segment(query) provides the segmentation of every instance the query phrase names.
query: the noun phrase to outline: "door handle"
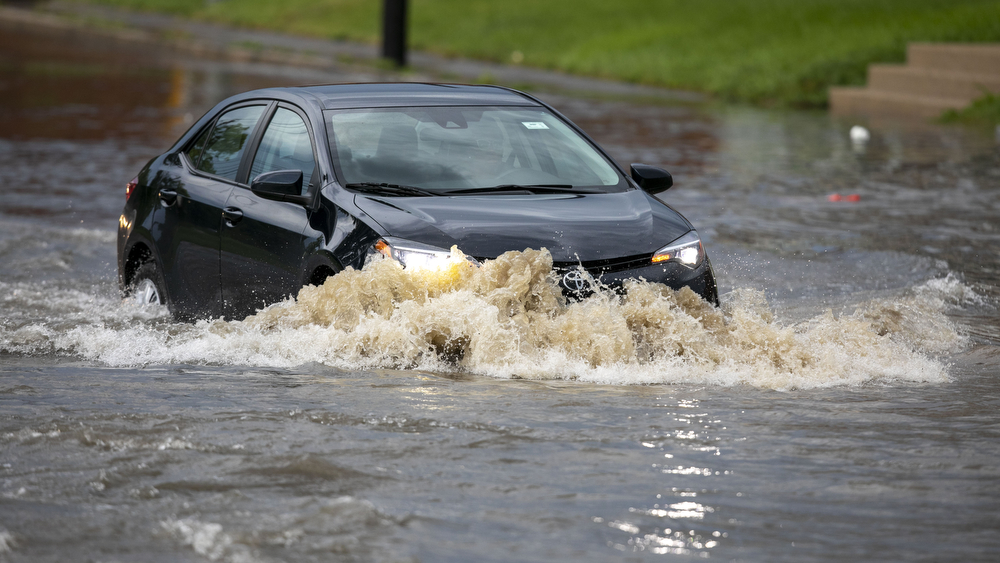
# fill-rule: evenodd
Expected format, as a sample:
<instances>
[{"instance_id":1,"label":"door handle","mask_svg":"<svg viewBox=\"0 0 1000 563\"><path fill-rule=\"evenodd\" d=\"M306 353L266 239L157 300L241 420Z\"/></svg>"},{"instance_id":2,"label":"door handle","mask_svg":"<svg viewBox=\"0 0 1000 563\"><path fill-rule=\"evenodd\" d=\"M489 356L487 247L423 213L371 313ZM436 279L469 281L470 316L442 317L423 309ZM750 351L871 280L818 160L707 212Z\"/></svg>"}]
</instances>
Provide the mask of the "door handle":
<instances>
[{"instance_id":1,"label":"door handle","mask_svg":"<svg viewBox=\"0 0 1000 563\"><path fill-rule=\"evenodd\" d=\"M167 188L159 189L158 196L164 206L171 206L176 202L178 195L177 191L173 189Z\"/></svg>"},{"instance_id":2,"label":"door handle","mask_svg":"<svg viewBox=\"0 0 1000 563\"><path fill-rule=\"evenodd\" d=\"M240 221L243 217L243 213L241 209L234 207L226 207L223 211L223 215L227 226L231 227Z\"/></svg>"}]
</instances>

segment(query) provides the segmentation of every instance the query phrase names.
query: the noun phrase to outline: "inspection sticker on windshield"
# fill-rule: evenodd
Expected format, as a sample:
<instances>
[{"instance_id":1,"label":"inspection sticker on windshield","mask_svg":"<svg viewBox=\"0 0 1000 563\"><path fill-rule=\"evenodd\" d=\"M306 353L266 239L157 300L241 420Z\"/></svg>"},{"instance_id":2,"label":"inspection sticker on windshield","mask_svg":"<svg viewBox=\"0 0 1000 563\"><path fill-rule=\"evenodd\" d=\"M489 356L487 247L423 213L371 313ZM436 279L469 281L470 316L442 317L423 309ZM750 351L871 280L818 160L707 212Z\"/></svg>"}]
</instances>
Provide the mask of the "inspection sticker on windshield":
<instances>
[{"instance_id":1,"label":"inspection sticker on windshield","mask_svg":"<svg viewBox=\"0 0 1000 563\"><path fill-rule=\"evenodd\" d=\"M530 130L534 130L549 129L549 127L543 122L521 122L525 127Z\"/></svg>"}]
</instances>

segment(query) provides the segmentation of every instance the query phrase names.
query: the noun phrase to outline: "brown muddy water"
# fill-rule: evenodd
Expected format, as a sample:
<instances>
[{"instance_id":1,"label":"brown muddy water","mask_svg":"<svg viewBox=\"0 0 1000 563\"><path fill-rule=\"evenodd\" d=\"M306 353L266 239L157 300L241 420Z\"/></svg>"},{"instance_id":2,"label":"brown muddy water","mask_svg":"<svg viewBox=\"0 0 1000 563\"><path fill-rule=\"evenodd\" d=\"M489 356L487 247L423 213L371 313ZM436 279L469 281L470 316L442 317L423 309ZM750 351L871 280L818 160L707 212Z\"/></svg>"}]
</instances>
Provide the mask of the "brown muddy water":
<instances>
[{"instance_id":1,"label":"brown muddy water","mask_svg":"<svg viewBox=\"0 0 1000 563\"><path fill-rule=\"evenodd\" d=\"M0 561L644 561L688 559L763 561L991 561L1000 550L1000 152L993 131L874 122L868 144L851 145L848 121L831 120L826 114L693 105L648 105L540 93L589 132L620 161L663 165L675 173L676 187L661 196L697 225L719 275L723 306L717 310L650 285L637 284L625 299L603 295L569 306L550 295L543 252L511 256L524 276L488 276L496 264L432 279L410 276L387 263L342 277L241 322L174 323L160 310L135 309L117 295L114 239L126 182L210 106L229 94L260 86L381 78L363 68L331 73L252 63L228 64L114 40L4 26L0 39ZM443 330L458 335L465 355L458 364L434 354L433 338ZM858 202L828 200L833 193L861 196Z\"/></svg>"}]
</instances>

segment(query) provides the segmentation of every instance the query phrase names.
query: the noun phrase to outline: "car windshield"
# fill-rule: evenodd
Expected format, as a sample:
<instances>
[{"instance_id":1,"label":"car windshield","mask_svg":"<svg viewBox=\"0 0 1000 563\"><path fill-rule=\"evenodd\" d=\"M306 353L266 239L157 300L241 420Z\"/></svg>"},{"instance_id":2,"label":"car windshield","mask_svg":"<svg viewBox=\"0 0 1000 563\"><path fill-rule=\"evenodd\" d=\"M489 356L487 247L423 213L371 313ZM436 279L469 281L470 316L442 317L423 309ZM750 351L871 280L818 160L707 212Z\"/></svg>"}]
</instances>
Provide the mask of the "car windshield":
<instances>
[{"instance_id":1,"label":"car windshield","mask_svg":"<svg viewBox=\"0 0 1000 563\"><path fill-rule=\"evenodd\" d=\"M528 107L423 107L326 111L332 156L346 185L371 188L383 184L416 188L435 194L491 191L530 190L605 192L624 190L626 185L616 169L590 144L559 118L542 108ZM407 195L398 191L384 195Z\"/></svg>"}]
</instances>

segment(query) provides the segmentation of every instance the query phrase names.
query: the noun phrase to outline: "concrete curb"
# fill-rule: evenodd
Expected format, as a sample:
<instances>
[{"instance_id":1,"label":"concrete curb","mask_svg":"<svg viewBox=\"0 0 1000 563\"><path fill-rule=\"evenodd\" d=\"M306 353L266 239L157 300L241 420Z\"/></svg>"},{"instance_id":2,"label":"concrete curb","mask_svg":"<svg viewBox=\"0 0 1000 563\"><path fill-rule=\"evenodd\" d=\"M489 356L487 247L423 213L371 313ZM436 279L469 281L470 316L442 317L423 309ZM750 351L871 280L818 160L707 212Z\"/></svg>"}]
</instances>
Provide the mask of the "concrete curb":
<instances>
[{"instance_id":1,"label":"concrete curb","mask_svg":"<svg viewBox=\"0 0 1000 563\"><path fill-rule=\"evenodd\" d=\"M906 65L872 64L868 65L868 81L866 87L832 87L829 92L831 113L838 115L892 115L935 118L947 110L964 108L987 92L1000 93L1000 44L909 43Z\"/></svg>"}]
</instances>

